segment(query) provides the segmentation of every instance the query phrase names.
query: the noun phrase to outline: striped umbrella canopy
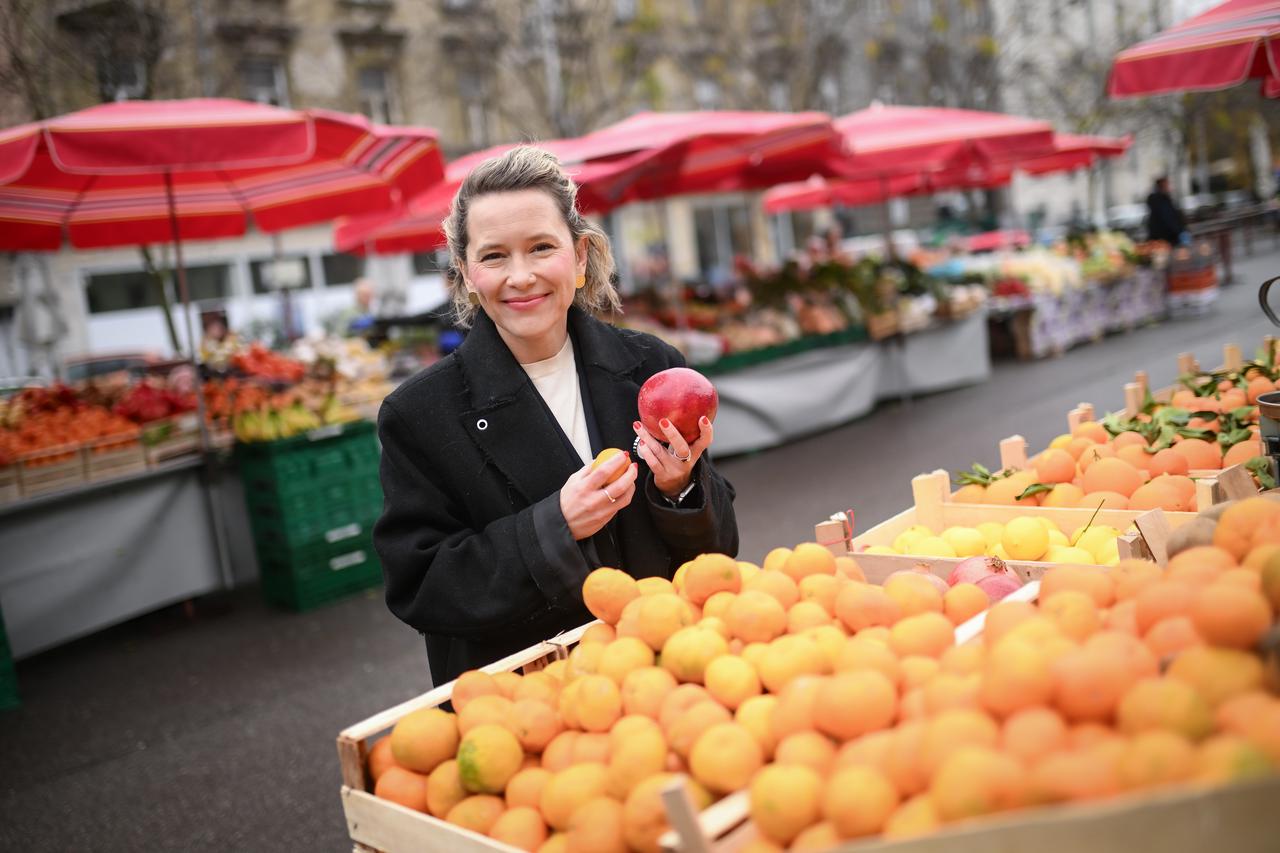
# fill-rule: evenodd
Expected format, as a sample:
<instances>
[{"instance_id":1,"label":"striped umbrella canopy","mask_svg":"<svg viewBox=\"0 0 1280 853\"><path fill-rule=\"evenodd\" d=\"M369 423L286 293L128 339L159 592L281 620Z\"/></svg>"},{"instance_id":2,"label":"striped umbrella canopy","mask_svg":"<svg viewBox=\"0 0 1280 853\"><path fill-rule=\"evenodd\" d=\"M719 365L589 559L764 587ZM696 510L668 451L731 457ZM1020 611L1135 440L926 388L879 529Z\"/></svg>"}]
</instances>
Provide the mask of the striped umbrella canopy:
<instances>
[{"instance_id":1,"label":"striped umbrella canopy","mask_svg":"<svg viewBox=\"0 0 1280 853\"><path fill-rule=\"evenodd\" d=\"M1053 127L1046 121L998 113L950 108L874 105L836 119L834 124L843 137L844 154L839 164L843 177L868 178L952 169L1009 161L1045 153L1053 149Z\"/></svg>"},{"instance_id":2,"label":"striped umbrella canopy","mask_svg":"<svg viewBox=\"0 0 1280 853\"><path fill-rule=\"evenodd\" d=\"M66 242L79 249L237 236L246 232L250 218L259 230L270 232L332 219L341 214L385 210L441 179L444 166L433 130L376 126L361 117L319 110L291 110L227 99L117 102L0 132L0 250L56 250Z\"/></svg>"},{"instance_id":3,"label":"striped umbrella canopy","mask_svg":"<svg viewBox=\"0 0 1280 853\"><path fill-rule=\"evenodd\" d=\"M509 151L518 144L514 143L490 147L464 156L448 164L443 180L409 200L403 209L359 216L342 217L334 223L334 245L336 251L362 254L369 250L379 254L428 251L442 247L446 241L440 226L448 213L454 196L465 178L480 163ZM554 153L578 186L578 208L583 213L603 212L611 207L610 201L597 190L601 182L626 172L659 152L618 150L618 146L584 145L582 138L527 143Z\"/></svg>"},{"instance_id":4,"label":"striped umbrella canopy","mask_svg":"<svg viewBox=\"0 0 1280 853\"><path fill-rule=\"evenodd\" d=\"M883 202L891 198L954 190L994 188L1008 184L1017 170L1037 176L1089 167L1102 158L1118 156L1126 152L1132 143L1131 137L1108 137L1059 133L1053 136L1051 147L1033 155L987 163L977 162L942 169L887 175L875 178L823 180L818 179L776 187L765 194L763 202L767 214L837 205L856 206Z\"/></svg>"},{"instance_id":5,"label":"striped umbrella canopy","mask_svg":"<svg viewBox=\"0 0 1280 853\"><path fill-rule=\"evenodd\" d=\"M1280 98L1280 0L1229 0L1118 53L1114 61L1108 83L1108 94L1115 98L1143 96L1193 91L1216 91L1240 85L1249 79L1261 79L1264 96Z\"/></svg>"},{"instance_id":6,"label":"striped umbrella canopy","mask_svg":"<svg viewBox=\"0 0 1280 853\"><path fill-rule=\"evenodd\" d=\"M657 199L682 194L757 189L818 174L836 174L831 164L839 152L839 136L826 113L796 113L726 111L643 112L579 138L533 143L556 153L579 187L579 208L586 213L606 211L630 202ZM504 144L465 156L449 165L445 182L411 201L405 216L351 218L336 224L334 238L336 250L387 253L431 250L445 244L440 225L461 182L476 165L513 147Z\"/></svg>"}]
</instances>

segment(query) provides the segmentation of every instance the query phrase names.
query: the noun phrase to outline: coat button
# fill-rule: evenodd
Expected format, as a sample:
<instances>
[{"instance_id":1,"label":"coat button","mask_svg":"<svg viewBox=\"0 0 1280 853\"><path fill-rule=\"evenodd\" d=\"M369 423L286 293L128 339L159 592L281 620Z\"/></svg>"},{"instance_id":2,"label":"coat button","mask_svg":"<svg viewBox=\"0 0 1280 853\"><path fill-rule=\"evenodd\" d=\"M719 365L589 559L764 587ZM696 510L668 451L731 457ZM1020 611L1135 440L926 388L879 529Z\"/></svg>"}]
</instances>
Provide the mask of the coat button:
<instances>
[{"instance_id":1,"label":"coat button","mask_svg":"<svg viewBox=\"0 0 1280 853\"><path fill-rule=\"evenodd\" d=\"M480 418L476 423L476 428L481 431L487 430L488 426L488 422L485 418Z\"/></svg>"}]
</instances>

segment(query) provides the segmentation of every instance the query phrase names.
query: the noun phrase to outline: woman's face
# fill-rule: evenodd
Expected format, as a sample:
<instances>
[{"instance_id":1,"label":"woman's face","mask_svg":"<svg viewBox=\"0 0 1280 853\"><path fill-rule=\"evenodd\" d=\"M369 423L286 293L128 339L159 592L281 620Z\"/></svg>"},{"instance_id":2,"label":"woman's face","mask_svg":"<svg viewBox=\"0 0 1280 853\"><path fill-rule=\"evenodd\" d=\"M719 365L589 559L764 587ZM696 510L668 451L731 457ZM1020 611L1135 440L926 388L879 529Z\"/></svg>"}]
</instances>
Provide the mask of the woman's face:
<instances>
[{"instance_id":1,"label":"woman's face","mask_svg":"<svg viewBox=\"0 0 1280 853\"><path fill-rule=\"evenodd\" d=\"M553 357L565 342L567 314L574 298L576 280L586 269L586 237L574 241L551 196L540 190L531 189L484 195L472 202L468 218L468 244L463 273L466 285L479 295L480 303L519 362L528 363Z\"/></svg>"}]
</instances>

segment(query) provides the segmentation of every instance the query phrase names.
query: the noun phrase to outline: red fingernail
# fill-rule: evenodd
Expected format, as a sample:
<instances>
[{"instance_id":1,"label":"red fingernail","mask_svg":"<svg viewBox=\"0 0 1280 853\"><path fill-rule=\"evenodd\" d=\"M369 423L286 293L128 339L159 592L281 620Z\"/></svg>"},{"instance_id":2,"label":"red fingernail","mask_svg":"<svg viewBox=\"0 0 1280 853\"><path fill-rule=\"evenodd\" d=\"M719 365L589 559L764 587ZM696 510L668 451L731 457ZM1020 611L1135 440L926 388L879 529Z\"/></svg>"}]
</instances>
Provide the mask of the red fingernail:
<instances>
[{"instance_id":1,"label":"red fingernail","mask_svg":"<svg viewBox=\"0 0 1280 853\"><path fill-rule=\"evenodd\" d=\"M705 416L700 417L700 424L704 426L710 426L710 420Z\"/></svg>"},{"instance_id":2,"label":"red fingernail","mask_svg":"<svg viewBox=\"0 0 1280 853\"><path fill-rule=\"evenodd\" d=\"M641 428L642 425L640 421L633 421L633 430L638 432Z\"/></svg>"},{"instance_id":3,"label":"red fingernail","mask_svg":"<svg viewBox=\"0 0 1280 853\"><path fill-rule=\"evenodd\" d=\"M660 427L665 430L671 428L672 425L669 419L664 418L660 422Z\"/></svg>"}]
</instances>

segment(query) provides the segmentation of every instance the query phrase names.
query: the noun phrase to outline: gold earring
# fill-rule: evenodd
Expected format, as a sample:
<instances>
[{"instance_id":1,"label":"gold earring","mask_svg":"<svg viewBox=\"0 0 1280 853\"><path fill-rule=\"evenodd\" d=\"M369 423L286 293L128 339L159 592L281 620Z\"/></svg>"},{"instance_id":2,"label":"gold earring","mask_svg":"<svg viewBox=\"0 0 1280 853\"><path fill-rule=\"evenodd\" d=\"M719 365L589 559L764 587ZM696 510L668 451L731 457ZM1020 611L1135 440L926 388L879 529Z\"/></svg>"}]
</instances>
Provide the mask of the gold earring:
<instances>
[{"instance_id":1,"label":"gold earring","mask_svg":"<svg viewBox=\"0 0 1280 853\"><path fill-rule=\"evenodd\" d=\"M578 274L575 284L576 288L580 289L584 287L586 283L586 278L585 274Z\"/></svg>"},{"instance_id":2,"label":"gold earring","mask_svg":"<svg viewBox=\"0 0 1280 853\"><path fill-rule=\"evenodd\" d=\"M477 292L473 290L467 290L467 300L472 307L480 307L480 299Z\"/></svg>"}]
</instances>

